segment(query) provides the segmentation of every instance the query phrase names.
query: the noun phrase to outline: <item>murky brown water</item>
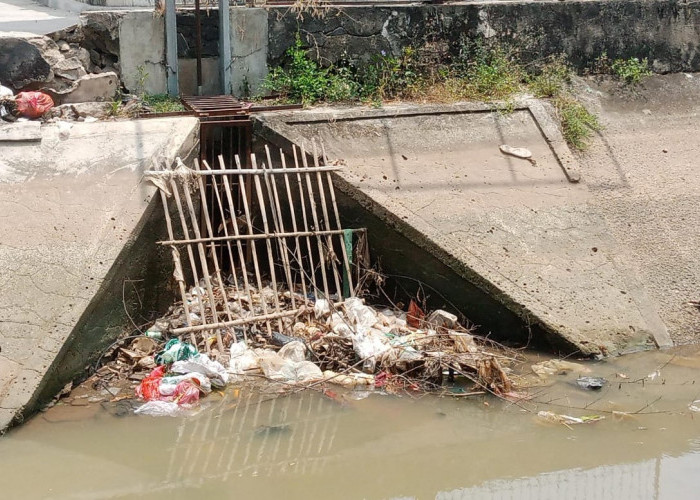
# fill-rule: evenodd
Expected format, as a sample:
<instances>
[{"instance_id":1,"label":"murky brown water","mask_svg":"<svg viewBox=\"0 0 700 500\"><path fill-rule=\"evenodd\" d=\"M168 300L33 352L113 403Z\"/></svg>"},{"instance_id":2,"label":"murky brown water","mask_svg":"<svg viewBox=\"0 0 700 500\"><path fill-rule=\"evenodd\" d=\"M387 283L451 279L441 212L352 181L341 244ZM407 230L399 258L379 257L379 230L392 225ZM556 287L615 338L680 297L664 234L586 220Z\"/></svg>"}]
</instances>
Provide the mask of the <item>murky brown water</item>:
<instances>
[{"instance_id":1,"label":"murky brown water","mask_svg":"<svg viewBox=\"0 0 700 500\"><path fill-rule=\"evenodd\" d=\"M55 407L0 440L0 485L2 499L60 498L65 499L138 498L190 499L197 498L283 498L287 499L404 498L437 499L496 498L580 499L601 498L697 498L700 484L700 414L689 411L689 404L700 397L700 379L695 383L700 365L699 347L669 352L642 353L589 365L593 375L604 376L612 382L600 391L585 391L574 386L575 375L555 376L553 385L533 390L539 403L506 404L493 399L413 398L373 394L362 400L349 399L342 405L313 391L258 404L253 394L233 390L221 399L209 398L210 407L190 419L115 416L99 407ZM607 418L597 423L568 427L544 423L534 415L545 409L575 416L601 414ZM640 413L623 419L606 412L614 410ZM659 370L661 375L631 383Z\"/></svg>"}]
</instances>

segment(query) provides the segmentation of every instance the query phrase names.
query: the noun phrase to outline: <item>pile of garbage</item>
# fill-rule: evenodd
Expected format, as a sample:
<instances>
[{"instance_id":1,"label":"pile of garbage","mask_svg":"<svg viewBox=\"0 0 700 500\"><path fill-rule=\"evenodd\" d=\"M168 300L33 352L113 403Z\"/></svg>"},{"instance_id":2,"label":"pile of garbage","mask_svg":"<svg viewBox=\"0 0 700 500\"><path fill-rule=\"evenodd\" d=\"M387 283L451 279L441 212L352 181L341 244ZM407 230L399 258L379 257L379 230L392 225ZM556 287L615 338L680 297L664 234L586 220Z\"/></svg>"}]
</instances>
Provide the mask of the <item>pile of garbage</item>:
<instances>
[{"instance_id":1,"label":"pile of garbage","mask_svg":"<svg viewBox=\"0 0 700 500\"><path fill-rule=\"evenodd\" d=\"M35 119L40 118L52 108L55 106L51 96L45 93L36 91L20 92L15 96L10 88L5 87L0 84L0 119L5 121L12 122L17 121L18 118Z\"/></svg>"},{"instance_id":2,"label":"pile of garbage","mask_svg":"<svg viewBox=\"0 0 700 500\"><path fill-rule=\"evenodd\" d=\"M136 413L156 415L184 415L196 405L201 397L232 382L263 380L281 386L280 391L315 387L330 383L352 388L380 388L387 392L411 391L444 392L443 378L459 378L479 391L507 397L513 389L508 366L515 359L501 347L475 336L458 323L458 317L446 311L437 310L427 315L412 300L407 312L389 308L378 310L355 296L340 302L307 296L294 292L295 308L289 291L274 292L269 285L259 290L251 286L246 295L230 284L224 290L214 285L215 306L211 307L208 293L201 287L193 287L187 295L188 322L182 302L176 304L141 336L132 341L130 347L118 347L110 354L114 359L96 372L98 376L140 380L135 394L146 402ZM203 313L207 324L213 323L213 309L221 319L229 314L252 321L245 325L176 336L172 332L189 324L202 324ZM265 323L255 318L273 307L277 308L290 311L290 317ZM226 314L223 299L224 295L228 301Z\"/></svg>"}]
</instances>

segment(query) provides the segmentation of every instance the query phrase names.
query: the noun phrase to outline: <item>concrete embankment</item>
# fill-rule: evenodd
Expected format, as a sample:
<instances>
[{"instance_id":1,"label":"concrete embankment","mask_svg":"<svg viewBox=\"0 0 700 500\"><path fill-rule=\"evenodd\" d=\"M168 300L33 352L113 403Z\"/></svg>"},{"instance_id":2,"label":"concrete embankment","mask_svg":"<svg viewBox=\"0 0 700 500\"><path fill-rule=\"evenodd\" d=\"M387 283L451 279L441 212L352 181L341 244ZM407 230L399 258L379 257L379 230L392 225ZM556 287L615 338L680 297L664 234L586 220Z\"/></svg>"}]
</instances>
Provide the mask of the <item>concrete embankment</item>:
<instances>
[{"instance_id":1,"label":"concrete embankment","mask_svg":"<svg viewBox=\"0 0 700 500\"><path fill-rule=\"evenodd\" d=\"M17 131L21 124L3 126L6 134L0 134L0 269L0 430L30 414L48 401L68 382L81 375L116 336L173 298L165 288L171 271L170 255L156 251L155 241L164 230L159 198L154 187L142 180L144 170L172 164L176 156L188 157L198 145L198 120L191 118L88 123L26 124L21 135Z\"/></svg>"},{"instance_id":2,"label":"concrete embankment","mask_svg":"<svg viewBox=\"0 0 700 500\"><path fill-rule=\"evenodd\" d=\"M682 96L698 94L698 78L675 75L650 82L677 101L674 107L651 92L637 97L639 104L626 102L635 97L604 94L600 109L606 129L582 161L569 153L542 102L525 101L510 115L490 112L471 105L435 106L388 106L383 109L321 109L261 116L257 131L263 138L279 145L319 138L325 143L329 156L347 165L339 175L339 184L346 195L345 214L370 227L370 246L388 272L414 276L443 292L465 315L499 338L518 338L585 355L612 353L650 345L666 346L698 339L700 315L685 303L696 296L700 265L692 255L700 240L690 221L700 219L697 188L681 179L692 179L693 150L700 148L697 103L681 102ZM501 143L531 149L536 164L501 154Z\"/></svg>"}]
</instances>

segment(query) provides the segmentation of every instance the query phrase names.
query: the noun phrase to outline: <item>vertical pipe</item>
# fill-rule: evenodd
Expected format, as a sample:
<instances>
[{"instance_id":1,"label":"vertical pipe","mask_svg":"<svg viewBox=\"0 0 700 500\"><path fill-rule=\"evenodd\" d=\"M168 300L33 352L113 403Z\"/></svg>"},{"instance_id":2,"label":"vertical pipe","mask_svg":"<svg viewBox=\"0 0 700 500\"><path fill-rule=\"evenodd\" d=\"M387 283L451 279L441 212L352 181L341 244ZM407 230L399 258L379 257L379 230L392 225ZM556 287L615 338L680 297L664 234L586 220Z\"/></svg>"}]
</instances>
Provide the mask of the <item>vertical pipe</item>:
<instances>
[{"instance_id":1,"label":"vertical pipe","mask_svg":"<svg viewBox=\"0 0 700 500\"><path fill-rule=\"evenodd\" d=\"M195 22L196 44L196 73L197 95L202 95L202 45L201 22L200 0L195 0Z\"/></svg>"},{"instance_id":2,"label":"vertical pipe","mask_svg":"<svg viewBox=\"0 0 700 500\"><path fill-rule=\"evenodd\" d=\"M230 19L229 0L219 0L219 65L221 88L224 95L232 94L231 77L230 71L231 61Z\"/></svg>"},{"instance_id":3,"label":"vertical pipe","mask_svg":"<svg viewBox=\"0 0 700 500\"><path fill-rule=\"evenodd\" d=\"M165 0L165 28L166 50L166 60L167 90L169 95L173 97L179 97L178 68L177 33L177 28L175 0Z\"/></svg>"}]
</instances>

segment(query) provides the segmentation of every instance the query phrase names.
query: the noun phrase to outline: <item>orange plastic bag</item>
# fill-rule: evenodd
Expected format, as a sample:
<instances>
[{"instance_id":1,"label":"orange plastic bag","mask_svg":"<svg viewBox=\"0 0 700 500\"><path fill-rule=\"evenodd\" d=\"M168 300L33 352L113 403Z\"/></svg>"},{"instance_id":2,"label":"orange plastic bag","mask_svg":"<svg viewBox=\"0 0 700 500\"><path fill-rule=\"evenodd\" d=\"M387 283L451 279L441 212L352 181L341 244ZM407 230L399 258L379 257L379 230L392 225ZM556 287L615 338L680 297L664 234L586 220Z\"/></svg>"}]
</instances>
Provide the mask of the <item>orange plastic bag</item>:
<instances>
[{"instance_id":1,"label":"orange plastic bag","mask_svg":"<svg viewBox=\"0 0 700 500\"><path fill-rule=\"evenodd\" d=\"M21 92L16 96L15 101L17 109L22 116L27 118L34 119L41 117L54 106L54 102L50 96L42 92L31 91L33 92Z\"/></svg>"},{"instance_id":2,"label":"orange plastic bag","mask_svg":"<svg viewBox=\"0 0 700 500\"><path fill-rule=\"evenodd\" d=\"M146 378L144 378L136 389L137 396L148 401L166 399L161 396L159 389L160 383L166 371L165 366L159 366L152 371Z\"/></svg>"},{"instance_id":3,"label":"orange plastic bag","mask_svg":"<svg viewBox=\"0 0 700 500\"><path fill-rule=\"evenodd\" d=\"M407 322L410 327L419 328L421 322L425 316L425 314L417 304L414 300L410 300L407 316Z\"/></svg>"}]
</instances>

